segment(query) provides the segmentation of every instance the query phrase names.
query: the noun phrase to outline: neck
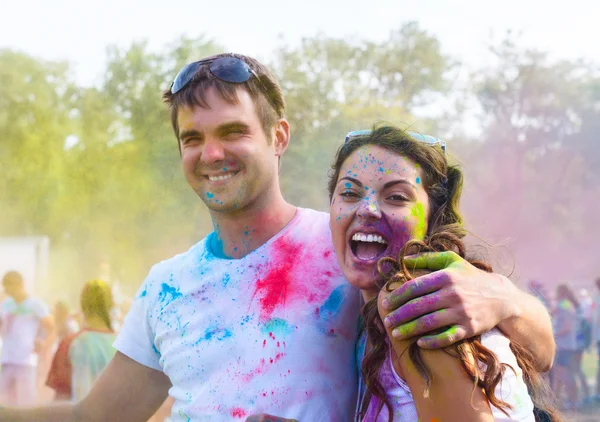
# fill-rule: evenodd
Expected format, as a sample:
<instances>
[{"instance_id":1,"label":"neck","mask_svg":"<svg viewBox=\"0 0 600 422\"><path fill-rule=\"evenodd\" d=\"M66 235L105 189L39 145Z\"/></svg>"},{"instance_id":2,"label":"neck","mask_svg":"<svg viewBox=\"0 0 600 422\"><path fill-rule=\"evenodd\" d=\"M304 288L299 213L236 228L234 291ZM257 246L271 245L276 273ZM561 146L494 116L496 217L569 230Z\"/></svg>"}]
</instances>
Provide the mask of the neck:
<instances>
[{"instance_id":1,"label":"neck","mask_svg":"<svg viewBox=\"0 0 600 422\"><path fill-rule=\"evenodd\" d=\"M107 330L109 329L103 319L97 316L86 316L84 320L84 328L85 328L96 330Z\"/></svg>"},{"instance_id":2,"label":"neck","mask_svg":"<svg viewBox=\"0 0 600 422\"><path fill-rule=\"evenodd\" d=\"M238 259L247 255L261 246L278 233L291 221L295 214L296 208L286 202L280 194L275 201L269 201L268 206L255 206L250 209L232 213L211 212L215 234L209 237L209 246L213 254L221 258L229 258Z\"/></svg>"},{"instance_id":3,"label":"neck","mask_svg":"<svg viewBox=\"0 0 600 422\"><path fill-rule=\"evenodd\" d=\"M12 296L16 303L20 303L27 299L28 297L27 293L23 291L15 294Z\"/></svg>"},{"instance_id":4,"label":"neck","mask_svg":"<svg viewBox=\"0 0 600 422\"><path fill-rule=\"evenodd\" d=\"M365 303L367 303L374 298L378 296L379 292L379 290L371 290L361 289L361 293L363 297Z\"/></svg>"}]
</instances>

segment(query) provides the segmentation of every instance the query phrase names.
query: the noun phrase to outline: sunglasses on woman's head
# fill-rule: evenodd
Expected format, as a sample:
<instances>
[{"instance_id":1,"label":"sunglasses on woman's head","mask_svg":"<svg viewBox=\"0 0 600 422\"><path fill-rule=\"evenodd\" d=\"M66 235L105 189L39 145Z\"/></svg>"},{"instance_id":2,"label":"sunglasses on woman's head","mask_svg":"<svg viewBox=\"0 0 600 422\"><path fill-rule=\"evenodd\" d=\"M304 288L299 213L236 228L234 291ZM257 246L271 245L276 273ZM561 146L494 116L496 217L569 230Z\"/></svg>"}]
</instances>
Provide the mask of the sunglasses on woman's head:
<instances>
[{"instance_id":1,"label":"sunglasses on woman's head","mask_svg":"<svg viewBox=\"0 0 600 422\"><path fill-rule=\"evenodd\" d=\"M210 72L217 78L223 81L231 83L242 83L248 81L252 75L262 84L256 73L250 67L247 63L235 57L228 56L215 59L206 59L191 63L185 66L177 75L171 85L170 92L175 94L185 87L193 78L200 66L208 64Z\"/></svg>"},{"instance_id":2,"label":"sunglasses on woman's head","mask_svg":"<svg viewBox=\"0 0 600 422\"><path fill-rule=\"evenodd\" d=\"M424 135L416 132L412 132L408 131L407 133L414 139L421 142L431 145L440 145L441 148L444 154L446 153L446 142L435 137L428 135ZM352 131L347 134L344 142L347 143L350 138L362 136L368 136L373 132L370 130L355 130L357 131Z\"/></svg>"}]
</instances>

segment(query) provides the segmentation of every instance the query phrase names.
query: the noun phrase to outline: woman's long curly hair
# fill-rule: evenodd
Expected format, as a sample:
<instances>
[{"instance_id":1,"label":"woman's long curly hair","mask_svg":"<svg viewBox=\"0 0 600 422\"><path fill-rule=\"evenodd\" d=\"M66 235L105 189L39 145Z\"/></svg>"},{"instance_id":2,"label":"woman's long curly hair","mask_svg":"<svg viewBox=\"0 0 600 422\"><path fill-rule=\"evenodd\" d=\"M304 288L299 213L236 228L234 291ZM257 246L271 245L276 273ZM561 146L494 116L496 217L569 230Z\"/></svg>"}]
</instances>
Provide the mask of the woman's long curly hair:
<instances>
[{"instance_id":1,"label":"woman's long curly hair","mask_svg":"<svg viewBox=\"0 0 600 422\"><path fill-rule=\"evenodd\" d=\"M331 201L343 162L356 150L364 146L378 146L411 160L422 169L422 185L428 194L430 205L427 233L424 240L411 240L405 245L396 259L389 257L381 259L377 266L381 277L379 287L390 290L390 284L406 282L414 278L402 261L404 256L428 251L455 253L483 271L491 272L492 268L482 260L470 259L462 240L467 234L458 208L463 184L463 174L457 166L448 164L444 153L439 146L433 146L416 140L404 130L391 126L375 126L370 134L351 138L339 149L330 173L329 192ZM495 396L495 390L506 370L516 370L500 362L495 353L481 344L481 335L457 342L443 350L459 359L465 372L474 381L474 388L481 388L490 404L500 409L505 413L511 408L509 404ZM386 330L378 312L376 297L364 305L362 312L363 322L370 347L366 353L360 368L368 390L362 401L360 412L363 418L373 394L379 399L378 414L385 405L392 421L392 408L385 391L379 380L379 372L389 352ZM551 393L546 383L535 369L532 355L516 342L511 341L511 348L521 369L537 412L546 414L546 420L557 422L562 420L551 400ZM421 356L421 349L413 338L408 350L409 356L426 383L426 395L431 381L431 376Z\"/></svg>"}]
</instances>

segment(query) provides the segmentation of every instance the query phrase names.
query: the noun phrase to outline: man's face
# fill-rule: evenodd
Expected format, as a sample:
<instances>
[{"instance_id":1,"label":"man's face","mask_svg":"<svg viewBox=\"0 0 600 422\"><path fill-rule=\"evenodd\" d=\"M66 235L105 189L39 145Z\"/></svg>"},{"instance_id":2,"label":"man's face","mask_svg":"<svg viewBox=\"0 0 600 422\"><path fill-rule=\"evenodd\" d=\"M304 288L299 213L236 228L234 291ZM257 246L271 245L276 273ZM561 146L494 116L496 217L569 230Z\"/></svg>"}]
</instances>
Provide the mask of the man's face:
<instances>
[{"instance_id":1,"label":"man's face","mask_svg":"<svg viewBox=\"0 0 600 422\"><path fill-rule=\"evenodd\" d=\"M231 104L222 99L212 87L207 92L207 109L199 107L182 107L178 113L179 136L184 174L189 184L211 211L235 213L257 205L258 200L267 203L276 186L277 170L277 142L270 141L275 134L275 129L267 136L264 131L253 101L248 92L240 88L237 92L239 103Z\"/></svg>"},{"instance_id":2,"label":"man's face","mask_svg":"<svg viewBox=\"0 0 600 422\"><path fill-rule=\"evenodd\" d=\"M2 284L5 294L11 297L14 297L17 293L21 285L20 283L10 280L3 280Z\"/></svg>"}]
</instances>

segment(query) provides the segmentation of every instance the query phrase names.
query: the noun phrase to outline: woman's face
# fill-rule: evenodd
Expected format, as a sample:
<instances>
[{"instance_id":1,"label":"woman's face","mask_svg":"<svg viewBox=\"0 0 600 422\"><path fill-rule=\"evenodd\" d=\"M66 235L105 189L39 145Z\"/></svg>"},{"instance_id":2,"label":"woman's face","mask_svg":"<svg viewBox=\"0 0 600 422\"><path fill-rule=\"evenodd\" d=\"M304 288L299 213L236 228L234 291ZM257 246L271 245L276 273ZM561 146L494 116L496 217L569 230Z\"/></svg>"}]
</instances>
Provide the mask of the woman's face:
<instances>
[{"instance_id":1,"label":"woman's face","mask_svg":"<svg viewBox=\"0 0 600 422\"><path fill-rule=\"evenodd\" d=\"M409 239L423 239L427 231L427 222L429 214L429 201L428 196L422 184L422 171L418 165L406 158L379 146L367 145L353 152L342 165L330 206L330 224L335 252L340 266L347 280L370 298L377 294L379 289L376 283L379 278L377 270L377 263L379 259L386 256L396 258L401 249Z\"/></svg>"}]
</instances>

